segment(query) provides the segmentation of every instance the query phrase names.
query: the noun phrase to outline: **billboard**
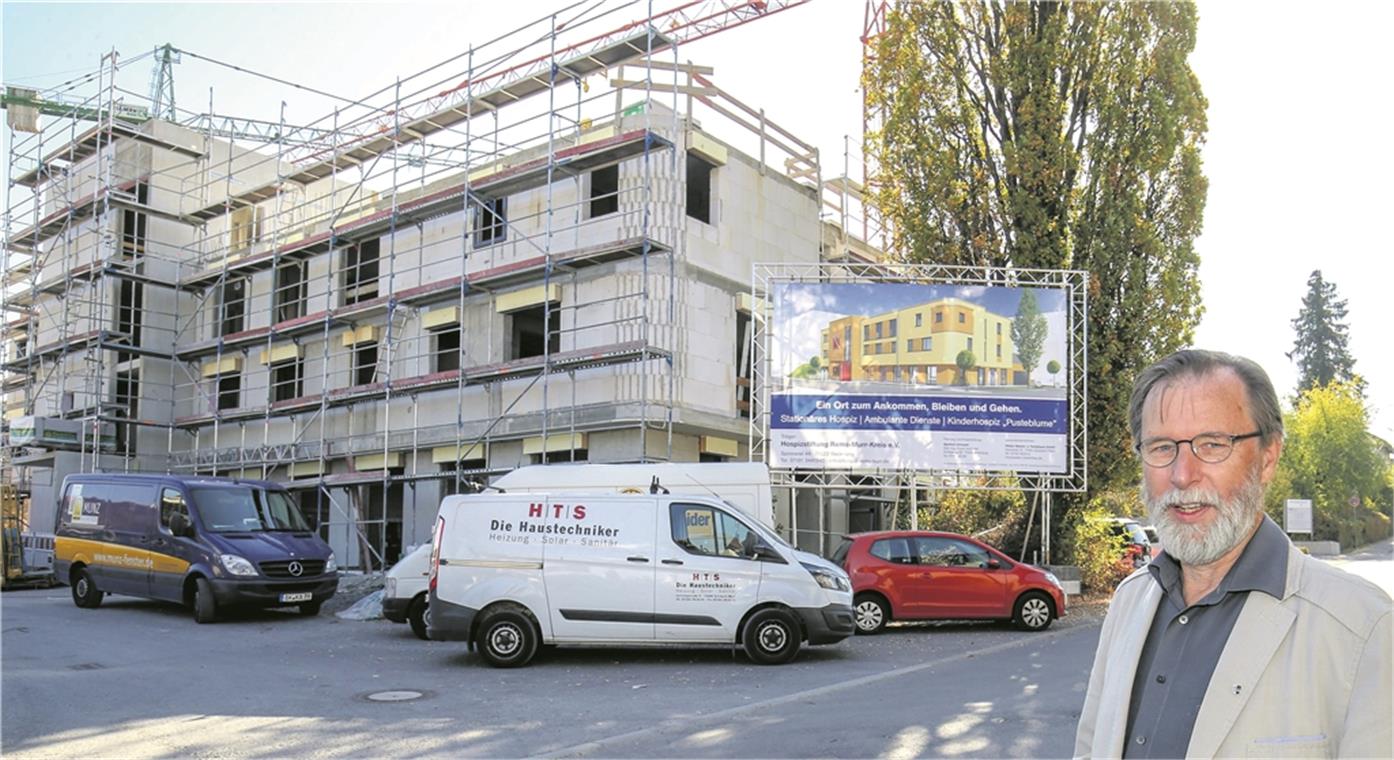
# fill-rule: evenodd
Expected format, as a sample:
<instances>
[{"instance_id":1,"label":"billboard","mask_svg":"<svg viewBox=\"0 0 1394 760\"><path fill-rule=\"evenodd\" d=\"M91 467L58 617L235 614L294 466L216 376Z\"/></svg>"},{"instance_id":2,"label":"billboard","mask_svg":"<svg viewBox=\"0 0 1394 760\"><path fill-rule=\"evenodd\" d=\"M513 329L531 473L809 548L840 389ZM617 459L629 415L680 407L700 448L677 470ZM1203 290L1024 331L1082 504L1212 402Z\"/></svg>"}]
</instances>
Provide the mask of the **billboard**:
<instances>
[{"instance_id":1,"label":"billboard","mask_svg":"<svg viewBox=\"0 0 1394 760\"><path fill-rule=\"evenodd\" d=\"M1070 440L1068 294L1062 287L1012 287L902 283L775 282L771 286L772 316L769 332L769 462L773 468L968 470L1067 473Z\"/></svg>"}]
</instances>

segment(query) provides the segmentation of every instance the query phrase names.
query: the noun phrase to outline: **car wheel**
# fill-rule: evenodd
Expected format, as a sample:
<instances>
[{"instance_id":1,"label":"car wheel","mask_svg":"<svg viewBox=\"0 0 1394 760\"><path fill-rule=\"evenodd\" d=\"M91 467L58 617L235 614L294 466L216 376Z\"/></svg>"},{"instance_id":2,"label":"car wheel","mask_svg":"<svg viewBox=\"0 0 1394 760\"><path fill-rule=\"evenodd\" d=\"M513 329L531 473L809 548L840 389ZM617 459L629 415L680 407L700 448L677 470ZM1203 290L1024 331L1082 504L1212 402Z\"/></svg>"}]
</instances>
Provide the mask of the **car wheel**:
<instances>
[{"instance_id":1,"label":"car wheel","mask_svg":"<svg viewBox=\"0 0 1394 760\"><path fill-rule=\"evenodd\" d=\"M321 610L322 602L311 602L298 605L298 613L302 616L310 617L317 616Z\"/></svg>"},{"instance_id":2,"label":"car wheel","mask_svg":"<svg viewBox=\"0 0 1394 760\"><path fill-rule=\"evenodd\" d=\"M477 636L477 645L482 656L491 666L503 668L521 667L530 662L537 650L540 638L527 614L515 609L502 609L489 614L480 624Z\"/></svg>"},{"instance_id":3,"label":"car wheel","mask_svg":"<svg viewBox=\"0 0 1394 760\"><path fill-rule=\"evenodd\" d=\"M1013 620L1019 629L1030 631L1040 631L1049 627L1054 617L1054 613L1051 603L1045 595L1038 592L1031 592L1021 596L1016 603L1013 616Z\"/></svg>"},{"instance_id":4,"label":"car wheel","mask_svg":"<svg viewBox=\"0 0 1394 760\"><path fill-rule=\"evenodd\" d=\"M890 616L887 606L880 598L870 594L864 594L858 596L854 601L854 615L857 633L869 635L879 633L889 620Z\"/></svg>"},{"instance_id":5,"label":"car wheel","mask_svg":"<svg viewBox=\"0 0 1394 760\"><path fill-rule=\"evenodd\" d=\"M216 600L210 583L204 578L195 578L195 587L193 603L195 620L200 624L213 623L216 619Z\"/></svg>"},{"instance_id":6,"label":"car wheel","mask_svg":"<svg viewBox=\"0 0 1394 760\"><path fill-rule=\"evenodd\" d=\"M71 587L72 597L77 607L89 609L99 607L105 594L98 589L86 567L77 569L72 577Z\"/></svg>"},{"instance_id":7,"label":"car wheel","mask_svg":"<svg viewBox=\"0 0 1394 760\"><path fill-rule=\"evenodd\" d=\"M801 632L798 624L791 614L783 610L770 608L758 611L748 619L742 629L742 644L749 658L757 664L767 665L784 664L795 658L801 645Z\"/></svg>"},{"instance_id":8,"label":"car wheel","mask_svg":"<svg viewBox=\"0 0 1394 760\"><path fill-rule=\"evenodd\" d=\"M414 598L407 610L407 617L412 631L419 639L428 640L429 606L424 594Z\"/></svg>"}]
</instances>

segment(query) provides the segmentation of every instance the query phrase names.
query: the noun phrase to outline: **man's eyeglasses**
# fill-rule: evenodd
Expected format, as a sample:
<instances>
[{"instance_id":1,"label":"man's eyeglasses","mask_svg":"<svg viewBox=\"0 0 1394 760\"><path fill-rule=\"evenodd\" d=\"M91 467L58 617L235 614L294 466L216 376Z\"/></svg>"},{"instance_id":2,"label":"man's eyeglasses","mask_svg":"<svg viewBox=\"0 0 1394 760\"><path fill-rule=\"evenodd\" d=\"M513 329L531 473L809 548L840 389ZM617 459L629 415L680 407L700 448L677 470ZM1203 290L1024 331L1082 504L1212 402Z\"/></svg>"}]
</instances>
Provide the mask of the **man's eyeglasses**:
<instances>
[{"instance_id":1,"label":"man's eyeglasses","mask_svg":"<svg viewBox=\"0 0 1394 760\"><path fill-rule=\"evenodd\" d=\"M1142 460L1146 465L1157 468L1170 466L1177 458L1181 444L1188 444L1196 457L1203 462L1217 464L1227 460L1233 452L1236 443L1245 439L1261 436L1260 430L1249 433L1237 435L1218 433L1206 433L1184 440L1156 439L1147 441L1135 446Z\"/></svg>"}]
</instances>

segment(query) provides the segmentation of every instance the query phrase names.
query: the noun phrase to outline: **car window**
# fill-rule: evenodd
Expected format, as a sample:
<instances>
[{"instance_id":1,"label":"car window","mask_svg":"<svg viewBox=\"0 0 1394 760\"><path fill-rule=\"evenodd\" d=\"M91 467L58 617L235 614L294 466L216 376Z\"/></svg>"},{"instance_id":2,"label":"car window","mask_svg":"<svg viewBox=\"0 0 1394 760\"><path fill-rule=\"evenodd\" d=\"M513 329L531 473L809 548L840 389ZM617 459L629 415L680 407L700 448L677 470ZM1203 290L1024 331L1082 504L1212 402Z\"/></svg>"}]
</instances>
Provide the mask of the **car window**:
<instances>
[{"instance_id":1,"label":"car window","mask_svg":"<svg viewBox=\"0 0 1394 760\"><path fill-rule=\"evenodd\" d=\"M1125 524L1126 534L1131 542L1141 544L1149 544L1150 540L1140 524L1135 522L1131 522Z\"/></svg>"},{"instance_id":2,"label":"car window","mask_svg":"<svg viewBox=\"0 0 1394 760\"><path fill-rule=\"evenodd\" d=\"M674 503L670 506L671 530L673 542L691 554L751 559L755 556L757 547L765 544L755 531L730 514L708 505Z\"/></svg>"},{"instance_id":3,"label":"car window","mask_svg":"<svg viewBox=\"0 0 1394 760\"><path fill-rule=\"evenodd\" d=\"M170 518L175 514L183 514L187 519L188 515L187 506L181 493L174 489L166 488L161 491L160 506L160 525L167 530L171 527Z\"/></svg>"},{"instance_id":4,"label":"car window","mask_svg":"<svg viewBox=\"0 0 1394 760\"><path fill-rule=\"evenodd\" d=\"M876 557L897 564L914 564L915 558L910 549L910 539L901 537L897 538L890 538L875 540L869 552Z\"/></svg>"},{"instance_id":5,"label":"car window","mask_svg":"<svg viewBox=\"0 0 1394 760\"><path fill-rule=\"evenodd\" d=\"M848 552L849 553L852 543L849 539L843 539L834 551L830 558L833 563L841 566L845 563Z\"/></svg>"},{"instance_id":6,"label":"car window","mask_svg":"<svg viewBox=\"0 0 1394 760\"><path fill-rule=\"evenodd\" d=\"M919 564L943 567L985 567L990 558L989 553L978 545L965 541L943 537L920 537L916 539Z\"/></svg>"},{"instance_id":7,"label":"car window","mask_svg":"<svg viewBox=\"0 0 1394 760\"><path fill-rule=\"evenodd\" d=\"M308 525L292 500L284 492L250 488L226 487L193 488L192 498L206 527L213 532L308 531Z\"/></svg>"}]
</instances>

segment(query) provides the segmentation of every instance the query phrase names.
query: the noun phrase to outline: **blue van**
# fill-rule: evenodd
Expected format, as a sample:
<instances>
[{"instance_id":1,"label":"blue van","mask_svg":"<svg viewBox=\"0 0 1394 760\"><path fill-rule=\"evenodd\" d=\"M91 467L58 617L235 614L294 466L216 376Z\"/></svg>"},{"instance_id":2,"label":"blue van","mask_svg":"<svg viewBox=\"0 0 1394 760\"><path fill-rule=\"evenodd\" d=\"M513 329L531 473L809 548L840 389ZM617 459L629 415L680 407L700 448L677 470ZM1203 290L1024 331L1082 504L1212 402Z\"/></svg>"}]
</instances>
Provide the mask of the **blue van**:
<instances>
[{"instance_id":1,"label":"blue van","mask_svg":"<svg viewBox=\"0 0 1394 760\"><path fill-rule=\"evenodd\" d=\"M55 578L70 585L76 606L95 609L107 592L182 603L192 609L197 623L214 622L220 609L237 606L271 607L297 605L301 615L315 615L337 589L338 574L333 551L309 526L288 490L268 481L144 474L94 474L69 475L64 481L55 528Z\"/></svg>"}]
</instances>

